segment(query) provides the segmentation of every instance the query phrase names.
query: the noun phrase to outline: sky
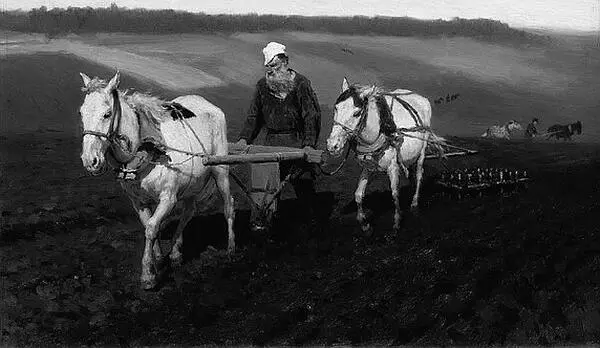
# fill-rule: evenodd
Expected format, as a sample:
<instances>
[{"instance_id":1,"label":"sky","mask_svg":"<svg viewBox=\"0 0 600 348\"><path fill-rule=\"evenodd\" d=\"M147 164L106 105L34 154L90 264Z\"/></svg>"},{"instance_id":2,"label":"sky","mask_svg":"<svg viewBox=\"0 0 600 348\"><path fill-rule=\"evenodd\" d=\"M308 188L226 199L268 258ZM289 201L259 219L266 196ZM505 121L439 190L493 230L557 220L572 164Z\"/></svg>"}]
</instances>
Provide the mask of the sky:
<instances>
[{"instance_id":1,"label":"sky","mask_svg":"<svg viewBox=\"0 0 600 348\"><path fill-rule=\"evenodd\" d=\"M79 7L107 7L114 1L119 7L163 9L167 8L214 14L241 14L248 13L294 15L328 15L341 16L364 15L408 16L423 19L450 19L454 17L469 18L488 18L502 21L514 27L545 28L590 31L600 31L600 0L287 0L146 0L142 1L136 0L0 0L0 5L6 10L19 9L27 10L43 6L50 8L57 7L65 8L70 6Z\"/></svg>"}]
</instances>

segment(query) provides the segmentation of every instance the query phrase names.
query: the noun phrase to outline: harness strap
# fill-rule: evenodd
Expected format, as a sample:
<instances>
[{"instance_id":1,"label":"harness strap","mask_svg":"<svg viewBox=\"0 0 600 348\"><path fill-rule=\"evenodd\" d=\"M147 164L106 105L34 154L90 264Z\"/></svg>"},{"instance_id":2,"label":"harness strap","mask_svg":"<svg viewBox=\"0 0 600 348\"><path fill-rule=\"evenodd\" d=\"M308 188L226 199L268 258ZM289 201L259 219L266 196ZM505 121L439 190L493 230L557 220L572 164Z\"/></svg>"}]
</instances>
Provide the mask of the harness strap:
<instances>
[{"instance_id":1,"label":"harness strap","mask_svg":"<svg viewBox=\"0 0 600 348\"><path fill-rule=\"evenodd\" d=\"M376 166L388 147L394 146L396 153L396 160L408 178L409 172L402 160L400 149L403 143L405 132L431 132L431 128L423 125L422 119L412 105L399 97L399 95L407 95L412 93L401 94L397 93L386 93L379 96L376 100L381 118L389 117L389 120L382 120L382 124L392 123L393 127L388 127L389 134L384 129L380 130L380 135L373 144L361 144L357 140L356 153L360 160L364 162L371 162ZM394 100L404 107L415 122L416 126L408 128L398 128L393 121L392 109ZM365 105L361 113L361 121L358 125L366 124L367 105ZM388 104L385 96L392 96L392 107Z\"/></svg>"},{"instance_id":2,"label":"harness strap","mask_svg":"<svg viewBox=\"0 0 600 348\"><path fill-rule=\"evenodd\" d=\"M411 105L406 101L402 99L397 95L395 94L390 95L393 97L392 101L396 100L397 101L407 110L417 126L423 126L423 123L421 118L418 113L414 108L412 105Z\"/></svg>"}]
</instances>

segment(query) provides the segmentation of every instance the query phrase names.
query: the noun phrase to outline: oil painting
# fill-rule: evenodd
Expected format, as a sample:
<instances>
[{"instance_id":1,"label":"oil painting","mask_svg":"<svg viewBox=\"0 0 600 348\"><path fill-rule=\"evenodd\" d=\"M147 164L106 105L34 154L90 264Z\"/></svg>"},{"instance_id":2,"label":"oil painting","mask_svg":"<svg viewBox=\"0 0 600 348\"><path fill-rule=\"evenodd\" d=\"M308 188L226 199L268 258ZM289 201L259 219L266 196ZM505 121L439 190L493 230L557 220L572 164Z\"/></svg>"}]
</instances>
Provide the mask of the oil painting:
<instances>
[{"instance_id":1,"label":"oil painting","mask_svg":"<svg viewBox=\"0 0 600 348\"><path fill-rule=\"evenodd\" d=\"M0 337L1 346L410 346L587 345L600 343L600 241L598 237L600 146L600 4L596 0L563 1L471 0L393 1L321 0L263 1L7 0L0 9Z\"/></svg>"}]
</instances>

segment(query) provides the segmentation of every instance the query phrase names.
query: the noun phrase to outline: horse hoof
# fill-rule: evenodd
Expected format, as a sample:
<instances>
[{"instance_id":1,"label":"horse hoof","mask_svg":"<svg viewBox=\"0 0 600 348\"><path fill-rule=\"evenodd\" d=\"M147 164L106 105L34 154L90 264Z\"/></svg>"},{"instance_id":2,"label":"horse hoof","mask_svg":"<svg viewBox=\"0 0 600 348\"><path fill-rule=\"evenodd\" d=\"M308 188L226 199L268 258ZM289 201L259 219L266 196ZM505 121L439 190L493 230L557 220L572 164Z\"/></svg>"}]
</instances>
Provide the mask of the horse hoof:
<instances>
[{"instance_id":1,"label":"horse hoof","mask_svg":"<svg viewBox=\"0 0 600 348\"><path fill-rule=\"evenodd\" d=\"M142 290L150 290L154 289L157 285L157 282L155 278L152 279L144 280L141 281L141 285L140 285Z\"/></svg>"}]
</instances>

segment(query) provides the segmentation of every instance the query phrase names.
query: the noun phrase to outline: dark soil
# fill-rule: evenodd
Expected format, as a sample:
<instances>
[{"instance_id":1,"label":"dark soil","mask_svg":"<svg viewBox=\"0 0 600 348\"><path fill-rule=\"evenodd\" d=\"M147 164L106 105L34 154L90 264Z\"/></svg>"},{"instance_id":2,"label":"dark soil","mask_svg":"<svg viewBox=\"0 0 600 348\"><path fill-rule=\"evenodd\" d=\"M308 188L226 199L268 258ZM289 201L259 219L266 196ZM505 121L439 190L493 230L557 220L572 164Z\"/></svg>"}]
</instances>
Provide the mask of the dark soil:
<instances>
[{"instance_id":1,"label":"dark soil","mask_svg":"<svg viewBox=\"0 0 600 348\"><path fill-rule=\"evenodd\" d=\"M186 231L185 265L169 273L161 288L151 293L138 290L143 232L119 187L109 175L97 178L76 176L76 157L77 139L62 140L49 137L3 139L13 151L4 154L3 178L10 179L2 213L1 257L2 295L2 337L5 343L23 345L133 344L138 345L175 344L509 344L548 344L597 342L600 337L600 249L595 222L600 211L597 201L600 187L595 179L600 164L597 145L565 144L483 143L473 139L464 141L490 155L484 162L482 156L450 160L452 169L469 164L529 169L533 181L527 190L504 196L492 193L479 197L466 197L459 201L438 195L430 179L425 185L420 216L407 215L402 230L398 236L391 235L392 209L386 177L377 177L370 187L367 203L377 232L368 239L357 230L352 199L354 162L340 181L346 181L346 190L335 190L341 178L323 178L319 182L323 206L330 214L329 226L312 232L293 215L298 208L293 197L282 202L279 221L270 235L251 234L247 228L248 212L239 211L236 227L239 249L233 258L225 256L226 232L222 214L215 213L193 219ZM432 162L429 179L442 167ZM173 226L169 226L162 235L166 245ZM411 193L406 189L404 206L408 205ZM36 162L24 160L42 154Z\"/></svg>"}]
</instances>

